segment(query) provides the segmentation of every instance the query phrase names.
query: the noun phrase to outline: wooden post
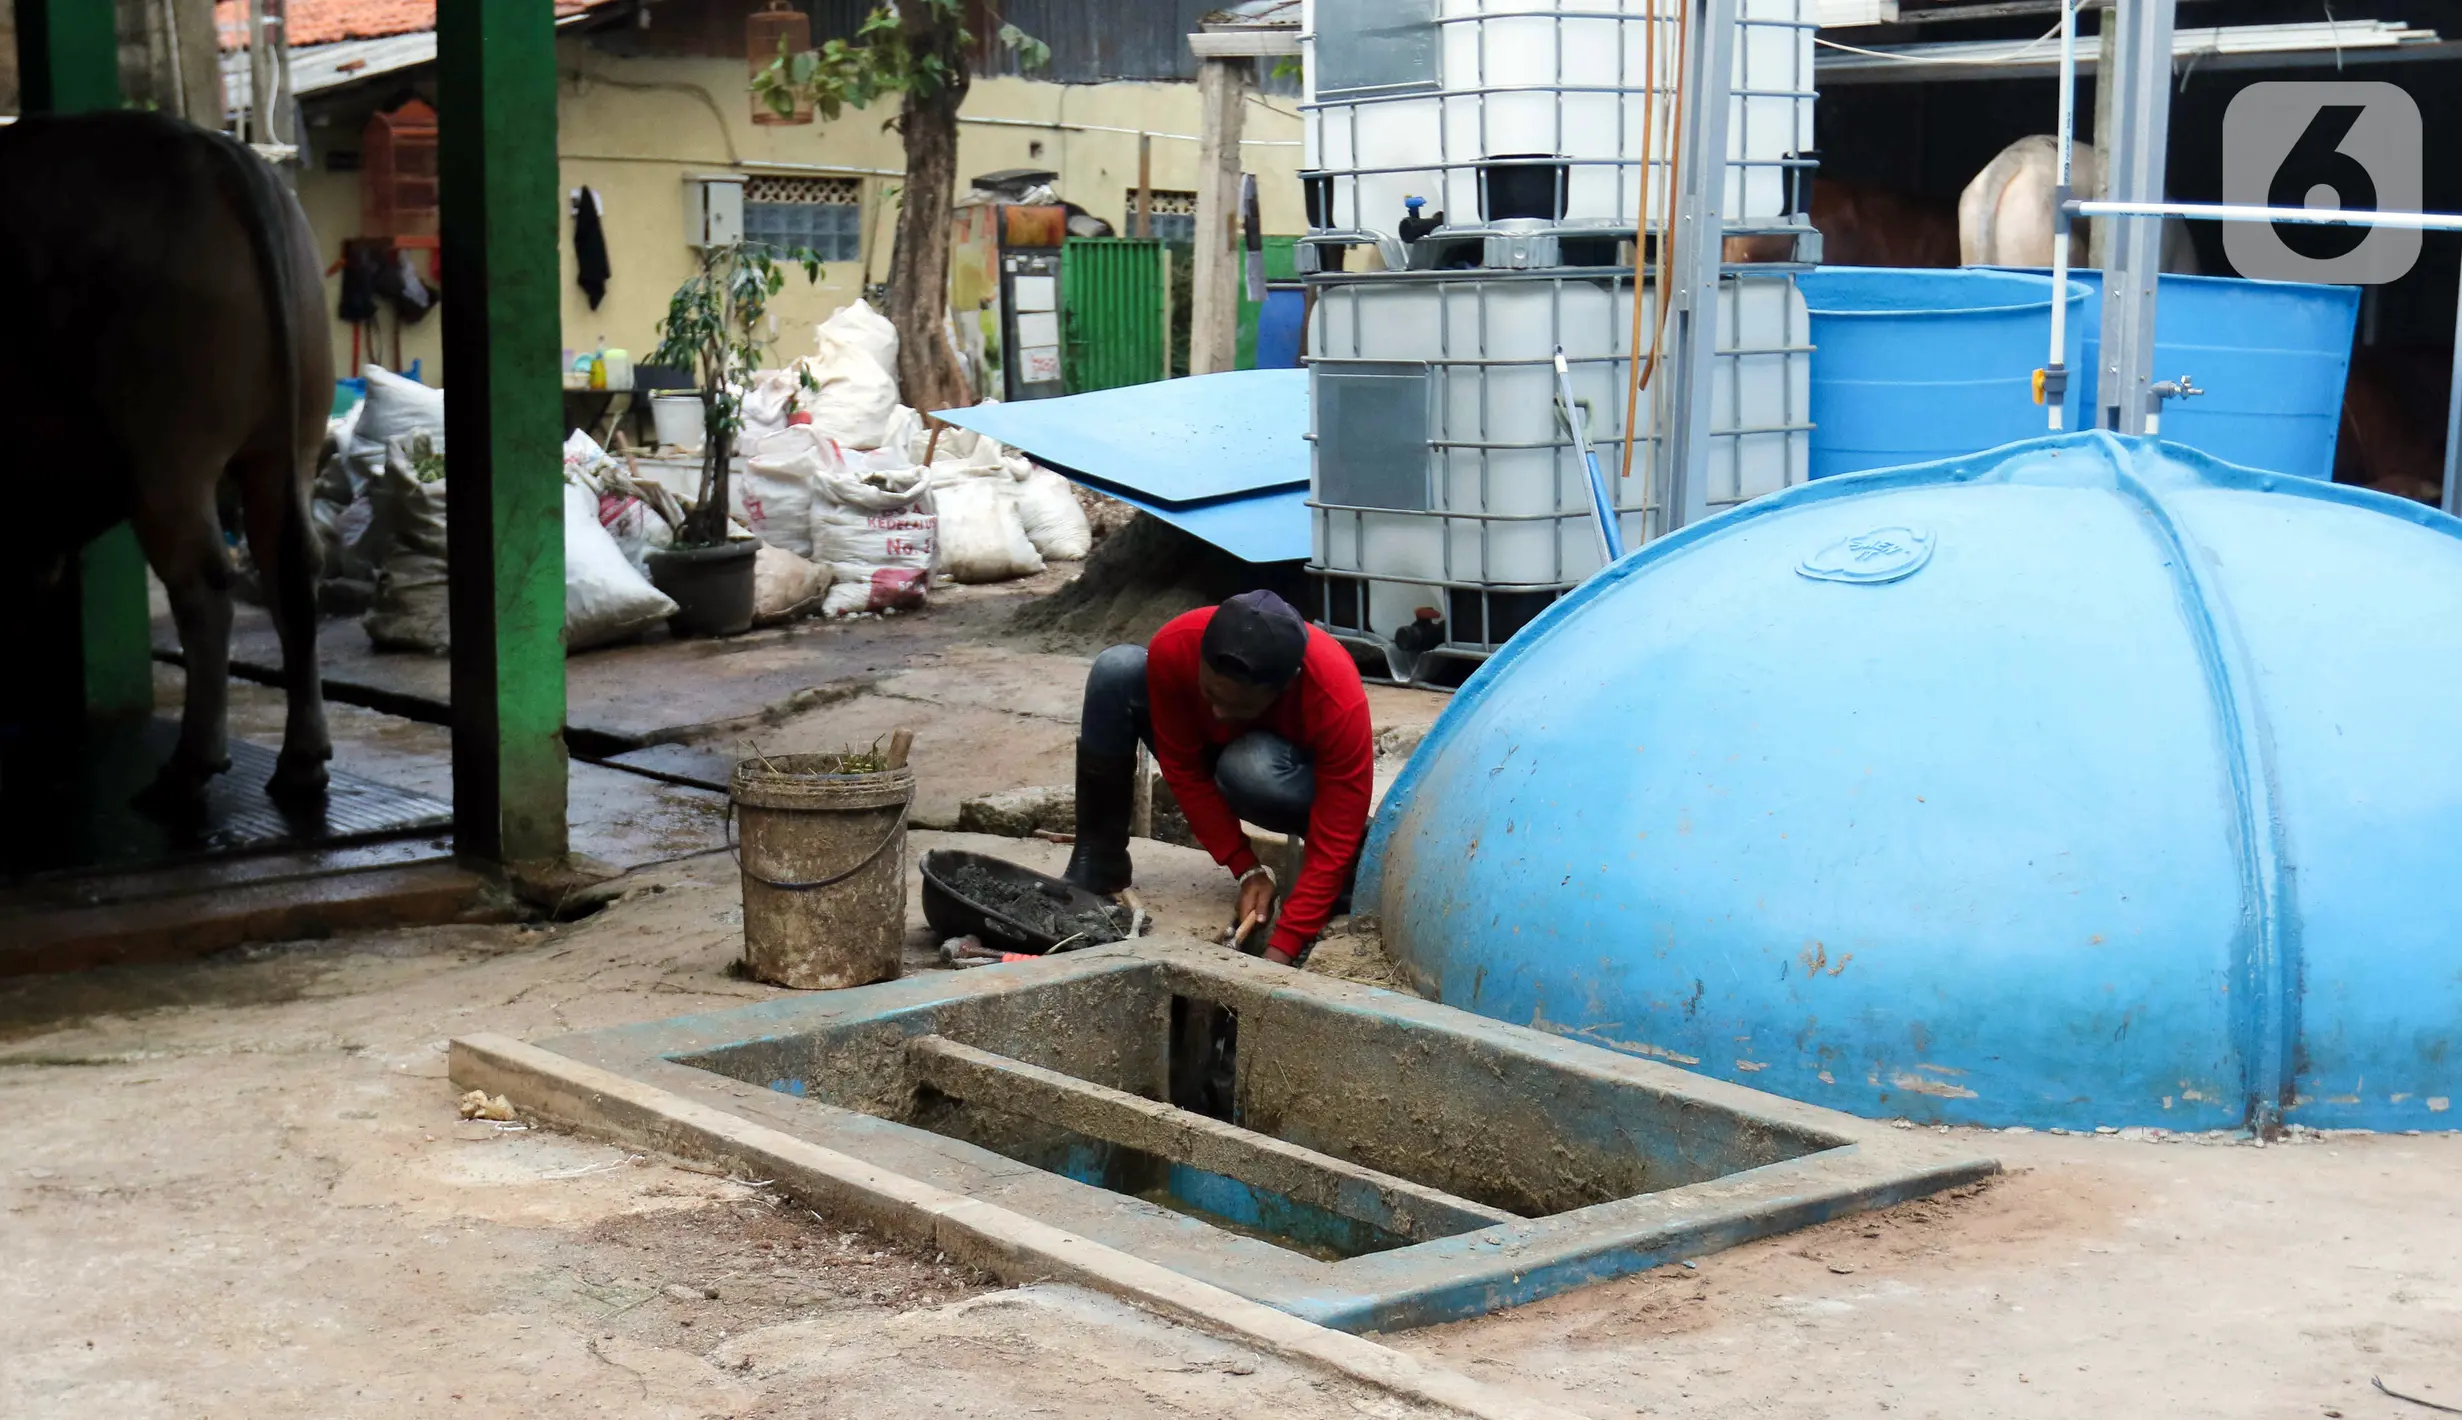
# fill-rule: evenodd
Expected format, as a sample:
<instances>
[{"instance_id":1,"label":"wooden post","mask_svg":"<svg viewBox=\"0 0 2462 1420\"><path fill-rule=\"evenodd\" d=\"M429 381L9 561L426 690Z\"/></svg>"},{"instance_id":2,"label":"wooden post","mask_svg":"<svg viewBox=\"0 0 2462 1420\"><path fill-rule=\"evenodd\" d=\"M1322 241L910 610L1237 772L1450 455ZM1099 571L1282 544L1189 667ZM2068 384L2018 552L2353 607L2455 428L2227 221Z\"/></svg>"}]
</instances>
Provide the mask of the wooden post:
<instances>
[{"instance_id":1,"label":"wooden post","mask_svg":"<svg viewBox=\"0 0 2462 1420\"><path fill-rule=\"evenodd\" d=\"M50 644L62 663L56 671L67 686L81 688L86 716L143 716L153 710L149 612L144 561L131 528L123 522L85 546L55 607L77 607L77 635L62 634ZM118 108L121 102L114 7L89 0L15 0L22 106L27 113L67 113Z\"/></svg>"},{"instance_id":2,"label":"wooden post","mask_svg":"<svg viewBox=\"0 0 2462 1420\"><path fill-rule=\"evenodd\" d=\"M446 403L455 820L458 851L509 865L559 863L567 852L563 553L561 461L559 191L553 6L493 0L440 0L437 22Z\"/></svg>"},{"instance_id":3,"label":"wooden post","mask_svg":"<svg viewBox=\"0 0 2462 1420\"><path fill-rule=\"evenodd\" d=\"M1246 98L1254 87L1254 60L1209 58L1201 61L1198 81L1202 122L1192 280L1190 368L1192 375L1232 370L1236 362L1238 287L1240 143Z\"/></svg>"},{"instance_id":4,"label":"wooden post","mask_svg":"<svg viewBox=\"0 0 2462 1420\"><path fill-rule=\"evenodd\" d=\"M1131 236L1140 239L1149 239L1152 235L1152 196L1151 173L1152 135L1142 131L1139 135L1136 217L1131 225Z\"/></svg>"}]
</instances>

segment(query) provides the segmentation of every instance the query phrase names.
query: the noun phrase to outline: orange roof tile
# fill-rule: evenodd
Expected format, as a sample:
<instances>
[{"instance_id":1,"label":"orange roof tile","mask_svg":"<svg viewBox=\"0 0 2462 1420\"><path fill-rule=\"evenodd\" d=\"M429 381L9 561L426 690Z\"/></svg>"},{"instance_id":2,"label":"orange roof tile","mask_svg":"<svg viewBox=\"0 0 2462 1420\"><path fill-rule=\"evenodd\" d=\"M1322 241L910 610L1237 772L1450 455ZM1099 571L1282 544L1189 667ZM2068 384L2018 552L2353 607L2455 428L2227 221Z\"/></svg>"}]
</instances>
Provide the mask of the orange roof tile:
<instances>
[{"instance_id":1,"label":"orange roof tile","mask_svg":"<svg viewBox=\"0 0 2462 1420\"><path fill-rule=\"evenodd\" d=\"M436 0L289 0L288 35L292 48L426 31L435 28ZM244 0L220 0L215 11L221 47L227 50L243 47L248 7ZM555 0L555 13L560 19L612 0Z\"/></svg>"}]
</instances>

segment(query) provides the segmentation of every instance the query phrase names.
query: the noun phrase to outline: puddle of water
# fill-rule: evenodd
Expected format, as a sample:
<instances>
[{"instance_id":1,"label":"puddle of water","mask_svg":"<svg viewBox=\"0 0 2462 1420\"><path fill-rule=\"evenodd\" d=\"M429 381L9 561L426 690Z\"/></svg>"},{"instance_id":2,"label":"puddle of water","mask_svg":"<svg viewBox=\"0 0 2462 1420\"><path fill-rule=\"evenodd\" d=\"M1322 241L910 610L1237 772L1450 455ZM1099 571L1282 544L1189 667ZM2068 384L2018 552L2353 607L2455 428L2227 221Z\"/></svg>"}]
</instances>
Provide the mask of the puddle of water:
<instances>
[{"instance_id":1,"label":"puddle of water","mask_svg":"<svg viewBox=\"0 0 2462 1420\"><path fill-rule=\"evenodd\" d=\"M1007 1149L988 1143L998 1152L1085 1184L1136 1198L1219 1229L1330 1263L1411 1245L1408 1239L1219 1174L1170 1161L1145 1152L1078 1136L1057 1152L1029 1148Z\"/></svg>"}]
</instances>

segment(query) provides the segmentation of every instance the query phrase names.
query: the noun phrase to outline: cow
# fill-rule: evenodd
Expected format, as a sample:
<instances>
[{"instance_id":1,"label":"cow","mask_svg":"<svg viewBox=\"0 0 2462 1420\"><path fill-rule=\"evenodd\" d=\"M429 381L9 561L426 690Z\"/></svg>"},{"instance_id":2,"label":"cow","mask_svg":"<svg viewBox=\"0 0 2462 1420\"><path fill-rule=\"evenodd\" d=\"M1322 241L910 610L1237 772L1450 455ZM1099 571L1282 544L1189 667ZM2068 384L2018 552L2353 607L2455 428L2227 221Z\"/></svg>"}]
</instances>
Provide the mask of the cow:
<instances>
[{"instance_id":1,"label":"cow","mask_svg":"<svg viewBox=\"0 0 2462 1420\"><path fill-rule=\"evenodd\" d=\"M2052 266L2058 141L2052 135L2029 135L2010 143L1966 185L1957 209L1958 263L1964 265L2044 267ZM2183 221L2165 218L2159 259L2161 272L2195 274L2198 268L2194 247ZM2101 154L2092 144L2074 143L2070 189L2081 197L2092 197L2103 191ZM2082 218L2073 225L2071 264L2087 264L2090 222Z\"/></svg>"},{"instance_id":2,"label":"cow","mask_svg":"<svg viewBox=\"0 0 2462 1420\"><path fill-rule=\"evenodd\" d=\"M2355 349L2348 374L2335 453L2334 480L2435 505L2441 500L2452 349L2444 346L2361 346Z\"/></svg>"},{"instance_id":3,"label":"cow","mask_svg":"<svg viewBox=\"0 0 2462 1420\"><path fill-rule=\"evenodd\" d=\"M1808 217L1822 237L1822 263L1835 266L1944 267L1958 264L1958 213L1946 202L1872 185L1817 177L1811 181ZM1734 264L1791 261L1794 247L1790 238L1764 235L1725 238L1723 259Z\"/></svg>"},{"instance_id":4,"label":"cow","mask_svg":"<svg viewBox=\"0 0 2462 1420\"><path fill-rule=\"evenodd\" d=\"M0 377L11 410L7 485L11 551L40 589L57 585L70 557L95 536L126 520L169 598L188 672L177 746L139 802L164 812L195 812L212 778L228 768L226 729L232 570L217 504L226 476L239 491L248 543L263 580L284 654L288 720L269 794L288 805L313 804L325 795L331 750L315 650L317 547L309 519L308 493L332 400L333 366L315 243L301 209L265 161L234 139L155 113L122 111L24 118L0 130Z\"/></svg>"}]
</instances>

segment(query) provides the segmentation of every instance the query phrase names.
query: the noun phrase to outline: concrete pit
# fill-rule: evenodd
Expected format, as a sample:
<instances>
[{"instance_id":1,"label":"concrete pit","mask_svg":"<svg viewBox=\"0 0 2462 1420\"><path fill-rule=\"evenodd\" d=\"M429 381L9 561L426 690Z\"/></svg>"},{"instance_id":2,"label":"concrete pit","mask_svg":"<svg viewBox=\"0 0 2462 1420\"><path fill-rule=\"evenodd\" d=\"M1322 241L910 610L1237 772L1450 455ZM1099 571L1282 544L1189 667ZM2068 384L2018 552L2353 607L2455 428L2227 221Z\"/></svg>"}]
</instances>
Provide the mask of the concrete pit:
<instances>
[{"instance_id":1,"label":"concrete pit","mask_svg":"<svg viewBox=\"0 0 2462 1420\"><path fill-rule=\"evenodd\" d=\"M1190 942L1150 941L562 1038L535 1050L481 1037L455 1043L455 1081L508 1095L523 1109L582 1129L707 1156L833 1199L859 1186L884 1227L947 1244L944 1217L956 1199L994 1205L974 1263L1008 1275L1043 1275L1035 1223L1338 1330L1389 1331L1458 1319L1984 1177L1998 1165L1972 1150L1381 990L1310 976ZM924 1193L859 1179L833 1158L887 1172ZM828 1151L798 1166L793 1140Z\"/></svg>"}]
</instances>

